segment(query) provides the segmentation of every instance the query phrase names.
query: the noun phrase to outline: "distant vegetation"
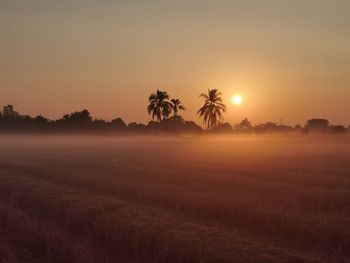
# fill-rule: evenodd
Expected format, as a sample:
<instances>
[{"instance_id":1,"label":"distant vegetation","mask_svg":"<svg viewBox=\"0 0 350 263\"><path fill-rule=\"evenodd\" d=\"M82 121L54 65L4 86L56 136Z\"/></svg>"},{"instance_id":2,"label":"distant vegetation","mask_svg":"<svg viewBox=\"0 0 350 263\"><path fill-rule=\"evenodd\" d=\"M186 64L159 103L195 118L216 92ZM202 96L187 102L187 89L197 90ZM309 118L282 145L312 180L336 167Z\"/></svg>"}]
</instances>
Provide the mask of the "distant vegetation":
<instances>
[{"instance_id":1,"label":"distant vegetation","mask_svg":"<svg viewBox=\"0 0 350 263\"><path fill-rule=\"evenodd\" d=\"M121 118L116 118L109 121L93 118L87 109L66 114L62 118L55 120L51 120L43 116L39 115L35 117L19 114L12 105L4 106L2 113L0 110L0 131L5 132L82 132L95 132L124 133L128 132L137 133L154 133L158 132L177 133L197 133L204 132L201 126L192 121L185 120L179 113L186 110L180 99L170 97L166 91L158 90L149 96L147 110L152 119L148 124L132 122L128 124L124 122ZM322 133L343 134L350 130L343 125L332 125L328 120L320 118L309 119L304 126L300 125L290 126L274 122L268 122L261 124L253 124L246 118L236 124L232 125L224 121L224 115L226 112L226 107L221 98L222 93L215 89L199 95L204 99L204 104L197 112L206 128L206 132L221 133L283 133L287 132L308 133Z\"/></svg>"}]
</instances>

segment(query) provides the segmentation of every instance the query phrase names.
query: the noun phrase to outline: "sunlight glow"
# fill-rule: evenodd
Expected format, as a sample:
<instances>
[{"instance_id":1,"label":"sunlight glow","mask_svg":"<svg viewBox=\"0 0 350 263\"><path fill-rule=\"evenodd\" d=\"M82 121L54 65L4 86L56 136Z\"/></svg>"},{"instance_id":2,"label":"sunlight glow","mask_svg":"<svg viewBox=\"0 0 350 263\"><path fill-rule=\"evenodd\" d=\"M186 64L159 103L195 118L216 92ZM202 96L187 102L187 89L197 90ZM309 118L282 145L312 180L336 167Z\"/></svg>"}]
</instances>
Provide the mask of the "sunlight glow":
<instances>
[{"instance_id":1,"label":"sunlight glow","mask_svg":"<svg viewBox=\"0 0 350 263\"><path fill-rule=\"evenodd\" d=\"M232 96L231 100L232 104L237 105L237 106L242 104L243 100L243 97L241 95L237 94L233 96Z\"/></svg>"}]
</instances>

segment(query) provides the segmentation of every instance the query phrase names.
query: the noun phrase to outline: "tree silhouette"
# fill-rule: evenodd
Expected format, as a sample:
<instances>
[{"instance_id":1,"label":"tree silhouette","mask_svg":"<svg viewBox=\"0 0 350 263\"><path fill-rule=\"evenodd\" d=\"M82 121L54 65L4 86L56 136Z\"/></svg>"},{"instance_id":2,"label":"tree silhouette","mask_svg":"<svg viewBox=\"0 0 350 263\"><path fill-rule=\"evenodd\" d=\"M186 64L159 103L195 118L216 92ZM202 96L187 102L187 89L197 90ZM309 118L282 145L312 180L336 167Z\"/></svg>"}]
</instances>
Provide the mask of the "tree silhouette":
<instances>
[{"instance_id":1,"label":"tree silhouette","mask_svg":"<svg viewBox=\"0 0 350 263\"><path fill-rule=\"evenodd\" d=\"M252 127L252 126L250 121L246 118L245 118L238 124L237 124L235 128L240 131L247 131L253 128Z\"/></svg>"},{"instance_id":2,"label":"tree silhouette","mask_svg":"<svg viewBox=\"0 0 350 263\"><path fill-rule=\"evenodd\" d=\"M115 118L117 119L113 119L111 122L111 126L116 129L123 130L121 129L126 129L127 127L126 123L120 118Z\"/></svg>"},{"instance_id":3,"label":"tree silhouette","mask_svg":"<svg viewBox=\"0 0 350 263\"><path fill-rule=\"evenodd\" d=\"M75 123L88 123L92 122L92 118L88 110L84 109L86 110L79 111L64 115L63 118L64 121Z\"/></svg>"},{"instance_id":4,"label":"tree silhouette","mask_svg":"<svg viewBox=\"0 0 350 263\"><path fill-rule=\"evenodd\" d=\"M99 131L106 132L142 132L193 133L200 133L203 129L194 122L190 121L186 121L177 113L181 110L185 110L180 100L176 99L169 100L168 94L164 91L156 90L158 91L149 97L150 103L148 107L148 111L157 121L151 120L147 126L141 123L130 123L127 125L120 117L109 121L93 118L88 110L83 110L65 114L61 119L51 120L39 115L35 117L17 112L12 105L6 105L0 113L0 133L4 131L25 132L77 132L95 132ZM234 126L234 131L262 133L277 133L296 132L305 133L312 132L334 134L344 134L350 131L350 126L346 127L342 125L332 125L327 119L309 119L304 127L297 125L293 127L272 122L268 122L252 126L251 122L246 118ZM221 93L215 89L209 90L207 94L202 94L199 96L204 98L204 104L197 112L203 120L207 127L212 132L225 132L229 133L233 131L232 126L228 123L223 123L223 115L226 111L226 106L222 103ZM173 111L173 116L169 116Z\"/></svg>"},{"instance_id":5,"label":"tree silhouette","mask_svg":"<svg viewBox=\"0 0 350 263\"><path fill-rule=\"evenodd\" d=\"M88 110L84 109L86 110L78 111L69 114L65 114L62 118L54 122L58 125L62 128L81 128L92 127L93 121L93 119Z\"/></svg>"},{"instance_id":6,"label":"tree silhouette","mask_svg":"<svg viewBox=\"0 0 350 263\"><path fill-rule=\"evenodd\" d=\"M333 134L342 134L346 133L347 129L346 130L345 126L341 125L333 125L329 128L331 128L330 131Z\"/></svg>"},{"instance_id":7,"label":"tree silhouette","mask_svg":"<svg viewBox=\"0 0 350 263\"><path fill-rule=\"evenodd\" d=\"M184 107L179 99L171 99L171 106L172 110L174 113L174 118L175 118L179 115L177 115L179 110L185 110L185 107Z\"/></svg>"},{"instance_id":8,"label":"tree silhouette","mask_svg":"<svg viewBox=\"0 0 350 263\"><path fill-rule=\"evenodd\" d=\"M38 127L42 127L46 126L49 122L50 121L46 118L40 115L39 115L34 118L32 118L32 120L35 126Z\"/></svg>"},{"instance_id":9,"label":"tree silhouette","mask_svg":"<svg viewBox=\"0 0 350 263\"><path fill-rule=\"evenodd\" d=\"M17 119L19 117L19 113L15 111L13 106L12 105L8 105L3 107L3 112L2 114L4 119L10 120L13 119Z\"/></svg>"},{"instance_id":10,"label":"tree silhouette","mask_svg":"<svg viewBox=\"0 0 350 263\"><path fill-rule=\"evenodd\" d=\"M148 113L153 116L152 117L153 121L155 118L158 122L162 122L162 116L164 120L165 119L170 115L172 109L172 105L169 101L169 96L166 91L163 91L157 90L156 93L152 93L149 98Z\"/></svg>"},{"instance_id":11,"label":"tree silhouette","mask_svg":"<svg viewBox=\"0 0 350 263\"><path fill-rule=\"evenodd\" d=\"M221 96L223 94L216 89L212 89L214 90L208 90L208 94L203 93L199 95L201 96L200 97L204 98L204 104L197 112L198 115L203 118L203 122L207 124L207 129L210 129L221 123L224 119L223 117L223 113L226 113L226 106L223 104Z\"/></svg>"},{"instance_id":12,"label":"tree silhouette","mask_svg":"<svg viewBox=\"0 0 350 263\"><path fill-rule=\"evenodd\" d=\"M315 132L326 132L328 129L330 124L328 120L326 119L315 119L315 118L307 121L307 123L305 127L308 131Z\"/></svg>"}]
</instances>

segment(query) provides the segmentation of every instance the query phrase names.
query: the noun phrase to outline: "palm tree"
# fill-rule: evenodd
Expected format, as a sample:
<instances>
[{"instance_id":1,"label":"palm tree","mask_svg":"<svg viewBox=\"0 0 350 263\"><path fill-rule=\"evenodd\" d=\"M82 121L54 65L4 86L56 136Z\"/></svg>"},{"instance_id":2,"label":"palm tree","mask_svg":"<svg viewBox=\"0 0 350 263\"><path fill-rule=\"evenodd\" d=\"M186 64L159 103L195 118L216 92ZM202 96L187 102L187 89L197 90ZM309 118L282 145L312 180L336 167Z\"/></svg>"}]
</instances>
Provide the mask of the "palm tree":
<instances>
[{"instance_id":1,"label":"palm tree","mask_svg":"<svg viewBox=\"0 0 350 263\"><path fill-rule=\"evenodd\" d=\"M207 124L207 129L213 128L214 127L222 122L224 118L223 117L223 113L226 113L226 106L223 104L221 96L223 94L216 89L212 89L214 90L208 90L208 94L203 93L199 96L205 99L204 104L197 112L197 113L201 117L203 117L203 122Z\"/></svg>"},{"instance_id":2,"label":"palm tree","mask_svg":"<svg viewBox=\"0 0 350 263\"><path fill-rule=\"evenodd\" d=\"M172 110L174 113L174 117L175 119L178 115L177 116L178 111L183 110L185 110L185 107L184 107L179 99L171 99L171 104Z\"/></svg>"},{"instance_id":3,"label":"palm tree","mask_svg":"<svg viewBox=\"0 0 350 263\"><path fill-rule=\"evenodd\" d=\"M158 122L162 122L162 116L164 120L166 118L170 115L172 109L171 104L169 101L169 95L164 91L157 90L156 93L152 93L149 98L148 113L153 116L152 117L153 121L156 118Z\"/></svg>"}]
</instances>

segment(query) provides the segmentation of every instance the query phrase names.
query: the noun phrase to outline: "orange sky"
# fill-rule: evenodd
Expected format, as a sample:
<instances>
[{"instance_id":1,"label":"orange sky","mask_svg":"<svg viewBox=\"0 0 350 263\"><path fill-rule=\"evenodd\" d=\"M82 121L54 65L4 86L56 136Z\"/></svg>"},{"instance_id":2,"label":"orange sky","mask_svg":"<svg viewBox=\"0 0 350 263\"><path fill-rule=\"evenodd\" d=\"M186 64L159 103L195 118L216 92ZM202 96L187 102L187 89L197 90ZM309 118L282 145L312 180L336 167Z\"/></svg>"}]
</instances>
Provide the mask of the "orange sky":
<instances>
[{"instance_id":1,"label":"orange sky","mask_svg":"<svg viewBox=\"0 0 350 263\"><path fill-rule=\"evenodd\" d=\"M212 1L208 0L168 1L85 1L81 0L69 1L5 1L0 2L0 105L12 103L20 112L33 115L42 114L51 118L57 118L68 112L88 108L94 116L109 119L120 116L127 121L146 122L150 119L146 112L147 96L157 88L167 90L170 95L182 100L187 109L183 116L199 122L196 113L201 104L198 94L215 87L224 93L224 99L228 106L227 121L234 124L246 116L255 123L269 121L304 124L307 119L313 117L325 117L336 123L350 124L350 15L350 1L343 0L333 1L257 1ZM234 93L241 93L245 98L244 104L239 107L231 106L230 99Z\"/></svg>"}]
</instances>

